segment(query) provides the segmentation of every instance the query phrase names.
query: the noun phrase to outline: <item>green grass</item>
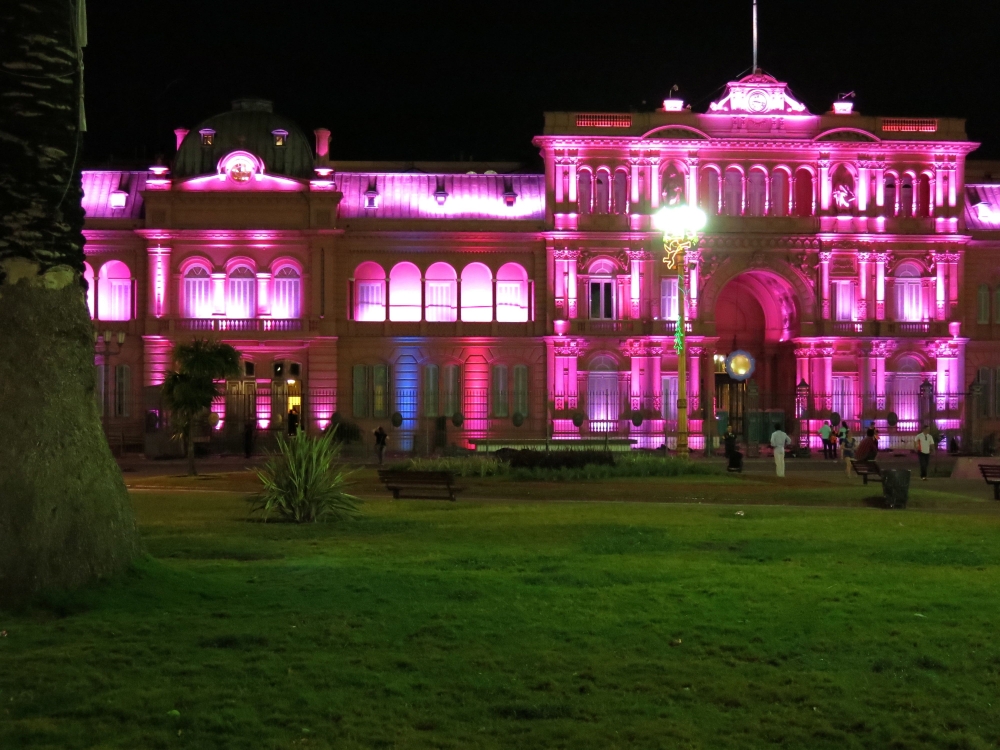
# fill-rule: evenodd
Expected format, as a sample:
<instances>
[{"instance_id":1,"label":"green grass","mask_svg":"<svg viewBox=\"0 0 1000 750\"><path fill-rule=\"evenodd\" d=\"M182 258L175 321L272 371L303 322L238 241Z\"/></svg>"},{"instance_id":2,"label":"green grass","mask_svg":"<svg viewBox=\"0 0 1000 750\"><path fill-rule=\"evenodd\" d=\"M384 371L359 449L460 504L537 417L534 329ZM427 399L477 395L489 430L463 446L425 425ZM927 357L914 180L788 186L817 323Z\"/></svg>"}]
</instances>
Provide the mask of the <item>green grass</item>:
<instances>
[{"instance_id":1,"label":"green grass","mask_svg":"<svg viewBox=\"0 0 1000 750\"><path fill-rule=\"evenodd\" d=\"M242 493L139 491L133 497L150 557L124 580L79 595L55 597L29 612L0 619L0 748L490 748L988 748L1000 743L1000 603L1000 514L991 506L924 490L913 499L946 512L708 504L524 502L520 494L546 484L493 482L517 493L516 502L392 502L368 499L361 519L338 524L293 525L248 523ZM609 489L587 484L547 485L561 491L621 498L625 487L647 501L651 490L746 496L750 501L840 497L854 488L708 477L622 481Z\"/></svg>"}]
</instances>

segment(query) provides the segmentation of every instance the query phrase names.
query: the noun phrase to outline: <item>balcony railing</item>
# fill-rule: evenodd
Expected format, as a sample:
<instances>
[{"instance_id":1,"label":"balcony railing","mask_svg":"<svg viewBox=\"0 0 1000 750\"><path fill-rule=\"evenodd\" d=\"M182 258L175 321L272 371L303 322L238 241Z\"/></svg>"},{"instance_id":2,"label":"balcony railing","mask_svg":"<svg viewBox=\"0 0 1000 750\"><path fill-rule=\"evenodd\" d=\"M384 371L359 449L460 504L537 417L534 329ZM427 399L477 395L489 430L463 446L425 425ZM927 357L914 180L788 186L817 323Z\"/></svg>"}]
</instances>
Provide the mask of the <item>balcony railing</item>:
<instances>
[{"instance_id":1,"label":"balcony railing","mask_svg":"<svg viewBox=\"0 0 1000 750\"><path fill-rule=\"evenodd\" d=\"M271 332L302 331L304 322L300 319L274 319L260 318L254 319L202 318L188 318L176 320L176 325L180 330L191 331L236 332Z\"/></svg>"},{"instance_id":2,"label":"balcony railing","mask_svg":"<svg viewBox=\"0 0 1000 750\"><path fill-rule=\"evenodd\" d=\"M570 321L572 334L624 334L641 335L672 334L676 332L677 321L665 320L611 320L589 319L575 319ZM685 331L689 333L692 331L692 321L685 321Z\"/></svg>"}]
</instances>

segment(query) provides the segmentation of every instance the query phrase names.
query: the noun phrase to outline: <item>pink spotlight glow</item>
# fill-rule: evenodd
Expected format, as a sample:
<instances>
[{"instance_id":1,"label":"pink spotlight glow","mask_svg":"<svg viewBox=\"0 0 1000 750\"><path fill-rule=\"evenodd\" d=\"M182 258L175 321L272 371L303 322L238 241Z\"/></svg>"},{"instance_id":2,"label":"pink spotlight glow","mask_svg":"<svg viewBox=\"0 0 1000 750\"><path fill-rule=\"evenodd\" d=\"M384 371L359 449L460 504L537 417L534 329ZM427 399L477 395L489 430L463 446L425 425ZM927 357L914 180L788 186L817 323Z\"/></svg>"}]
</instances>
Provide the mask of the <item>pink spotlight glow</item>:
<instances>
[{"instance_id":1,"label":"pink spotlight glow","mask_svg":"<svg viewBox=\"0 0 1000 750\"><path fill-rule=\"evenodd\" d=\"M463 322L491 322L493 318L493 300L492 277L490 270L486 265L477 262L468 264L462 271L462 301L461 318Z\"/></svg>"}]
</instances>

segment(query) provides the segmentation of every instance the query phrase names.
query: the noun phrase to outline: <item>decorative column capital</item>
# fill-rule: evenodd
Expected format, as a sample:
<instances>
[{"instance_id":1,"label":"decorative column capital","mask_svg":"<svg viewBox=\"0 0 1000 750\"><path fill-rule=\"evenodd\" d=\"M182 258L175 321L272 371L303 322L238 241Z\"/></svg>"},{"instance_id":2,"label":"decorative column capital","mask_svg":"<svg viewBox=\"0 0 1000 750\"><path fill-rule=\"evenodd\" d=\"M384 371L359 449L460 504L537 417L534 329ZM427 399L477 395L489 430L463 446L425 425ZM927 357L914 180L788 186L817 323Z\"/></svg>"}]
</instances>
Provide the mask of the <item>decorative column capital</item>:
<instances>
[{"instance_id":1,"label":"decorative column capital","mask_svg":"<svg viewBox=\"0 0 1000 750\"><path fill-rule=\"evenodd\" d=\"M866 263L872 260L873 253L866 251L862 251L857 253L857 258L860 263Z\"/></svg>"},{"instance_id":2,"label":"decorative column capital","mask_svg":"<svg viewBox=\"0 0 1000 750\"><path fill-rule=\"evenodd\" d=\"M832 259L833 253L830 251L820 251L818 254L821 263L829 263Z\"/></svg>"}]
</instances>

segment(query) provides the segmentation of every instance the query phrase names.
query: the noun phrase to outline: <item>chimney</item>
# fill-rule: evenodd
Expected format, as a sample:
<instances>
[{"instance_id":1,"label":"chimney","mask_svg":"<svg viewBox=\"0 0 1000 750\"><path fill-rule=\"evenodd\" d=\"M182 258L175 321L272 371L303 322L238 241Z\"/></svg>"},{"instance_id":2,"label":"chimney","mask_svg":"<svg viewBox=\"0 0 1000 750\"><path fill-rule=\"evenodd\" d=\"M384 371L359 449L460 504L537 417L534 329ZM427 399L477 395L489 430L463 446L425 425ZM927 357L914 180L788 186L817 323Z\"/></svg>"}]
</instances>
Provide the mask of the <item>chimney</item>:
<instances>
[{"instance_id":1,"label":"chimney","mask_svg":"<svg viewBox=\"0 0 1000 750\"><path fill-rule=\"evenodd\" d=\"M178 128L174 130L176 141L176 149L179 151L180 148L184 139L188 135L189 130L185 128Z\"/></svg>"},{"instance_id":2,"label":"chimney","mask_svg":"<svg viewBox=\"0 0 1000 750\"><path fill-rule=\"evenodd\" d=\"M324 162L328 161L329 155L329 143L331 134L330 130L323 128L319 128L314 131L316 140L316 155L320 161Z\"/></svg>"}]
</instances>

